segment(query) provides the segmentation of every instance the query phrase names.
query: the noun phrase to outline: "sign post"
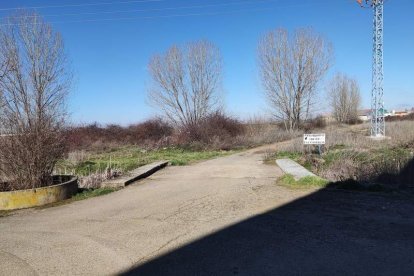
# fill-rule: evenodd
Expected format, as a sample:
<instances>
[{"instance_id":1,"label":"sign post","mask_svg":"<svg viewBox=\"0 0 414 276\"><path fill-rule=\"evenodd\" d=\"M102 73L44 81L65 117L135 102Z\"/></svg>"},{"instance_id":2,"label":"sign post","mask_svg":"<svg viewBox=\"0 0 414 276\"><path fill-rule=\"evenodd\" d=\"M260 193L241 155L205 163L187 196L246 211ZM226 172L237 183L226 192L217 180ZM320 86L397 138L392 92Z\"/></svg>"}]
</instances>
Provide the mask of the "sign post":
<instances>
[{"instance_id":1,"label":"sign post","mask_svg":"<svg viewBox=\"0 0 414 276\"><path fill-rule=\"evenodd\" d=\"M323 134L304 134L303 140L303 144L306 145L317 145L318 147L319 155L321 155L321 146L326 144L325 143L326 137L325 133L321 133Z\"/></svg>"}]
</instances>

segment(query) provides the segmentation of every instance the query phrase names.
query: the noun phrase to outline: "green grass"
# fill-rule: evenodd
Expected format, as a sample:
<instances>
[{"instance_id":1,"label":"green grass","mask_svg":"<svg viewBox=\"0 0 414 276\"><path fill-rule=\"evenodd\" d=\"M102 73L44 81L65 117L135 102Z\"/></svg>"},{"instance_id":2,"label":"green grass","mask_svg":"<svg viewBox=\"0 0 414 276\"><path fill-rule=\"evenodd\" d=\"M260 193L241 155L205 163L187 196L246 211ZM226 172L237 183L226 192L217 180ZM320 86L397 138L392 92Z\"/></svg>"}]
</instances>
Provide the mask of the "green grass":
<instances>
[{"instance_id":1,"label":"green grass","mask_svg":"<svg viewBox=\"0 0 414 276\"><path fill-rule=\"evenodd\" d=\"M276 152L274 156L275 159L291 159L295 161L299 160L302 155L301 153L295 152L279 151L281 152Z\"/></svg>"},{"instance_id":2,"label":"green grass","mask_svg":"<svg viewBox=\"0 0 414 276\"><path fill-rule=\"evenodd\" d=\"M264 161L267 164L274 164L275 160L280 159L289 159L299 162L301 155L300 153L284 151L281 151L266 155Z\"/></svg>"},{"instance_id":3,"label":"green grass","mask_svg":"<svg viewBox=\"0 0 414 276\"><path fill-rule=\"evenodd\" d=\"M357 151L350 149L331 149L321 156L325 160L324 167L326 168L332 165L336 161L343 159L345 157L350 157L358 164L373 163L382 161L404 160L408 160L411 156L411 152L409 149L399 148L388 148L384 147L377 149L372 149L362 152Z\"/></svg>"},{"instance_id":4,"label":"green grass","mask_svg":"<svg viewBox=\"0 0 414 276\"><path fill-rule=\"evenodd\" d=\"M334 150L332 151L327 151L323 157L323 158L325 161L324 166L329 166L337 160L341 158L343 156L344 152L345 151Z\"/></svg>"},{"instance_id":5,"label":"green grass","mask_svg":"<svg viewBox=\"0 0 414 276\"><path fill-rule=\"evenodd\" d=\"M74 171L76 175L84 176L97 171L97 170L104 171L111 161L111 167L128 171L155 161L164 160L170 160L171 165L176 166L181 166L190 164L199 161L232 154L238 151L195 151L186 149L174 148L168 148L150 151L145 151L138 147L121 147L119 148L113 148L103 152L97 153L91 153L88 159L76 165L71 164L69 160L63 160L59 161L56 167L62 171L66 169L69 172ZM86 189L79 192L71 198L66 200L37 207L34 209L43 209L68 204L75 201L83 200L94 197L105 195L120 190L115 188L99 188L97 189ZM12 215L15 211L0 211L0 217Z\"/></svg>"},{"instance_id":6,"label":"green grass","mask_svg":"<svg viewBox=\"0 0 414 276\"><path fill-rule=\"evenodd\" d=\"M380 148L372 151L373 155L378 159L380 159L386 157L387 159L391 159L408 158L412 157L412 149L403 148L399 147L387 148L383 147L385 148Z\"/></svg>"},{"instance_id":7,"label":"green grass","mask_svg":"<svg viewBox=\"0 0 414 276\"><path fill-rule=\"evenodd\" d=\"M94 197L105 195L116 191L120 189L112 188L99 188L97 189L87 189L80 192L75 195L70 199L73 201L75 201L82 200Z\"/></svg>"},{"instance_id":8,"label":"green grass","mask_svg":"<svg viewBox=\"0 0 414 276\"><path fill-rule=\"evenodd\" d=\"M333 164L340 165L343 160L346 160L346 166L352 162L354 167L350 168L361 168L361 170L367 169L369 173L372 173L372 178L367 180L362 184L351 179L341 182L331 183L330 187L340 189L357 190L361 191L378 192L390 191L398 189L384 186L381 181L388 181L388 184L396 184L391 180L378 180L376 174L381 175L381 172L397 173L404 167L407 162L413 158L412 148L382 145L375 147L366 147L362 149L358 148L355 149L339 144L330 148L320 156L312 154L304 155L294 152L280 152L273 155L276 158L287 158L292 159L316 174L324 173L332 169ZM286 175L280 179L280 184L294 188L327 187L328 181L318 177L303 178L296 182L291 175Z\"/></svg>"},{"instance_id":9,"label":"green grass","mask_svg":"<svg viewBox=\"0 0 414 276\"><path fill-rule=\"evenodd\" d=\"M74 165L68 160L61 160L56 167L59 170L73 172L77 175L82 176L89 175L90 173L101 172L105 170L110 164L112 168L120 169L123 171L129 171L136 168L156 161L165 160L169 160L172 166L181 166L190 164L202 160L228 155L237 152L235 151L196 151L178 148L168 148L150 151L145 151L138 147L131 146L127 147L114 148L104 152L96 153L91 153L89 159Z\"/></svg>"},{"instance_id":10,"label":"green grass","mask_svg":"<svg viewBox=\"0 0 414 276\"><path fill-rule=\"evenodd\" d=\"M329 149L332 150L341 150L346 149L346 145L342 144L337 144L333 146Z\"/></svg>"},{"instance_id":11,"label":"green grass","mask_svg":"<svg viewBox=\"0 0 414 276\"><path fill-rule=\"evenodd\" d=\"M311 161L313 159L323 159L323 163L321 168L329 168L333 163L346 158L351 158L356 164L366 164L382 162L388 162L397 160L401 160L403 161L412 158L412 149L392 147L384 147L373 149L369 149L365 151L359 151L348 148L341 144L332 147L321 155L317 155L313 154L306 156L301 153L295 152L284 152L286 151L277 152L269 157L269 162L273 162L276 159L288 158L300 164L309 170L318 173L318 172L314 167Z\"/></svg>"},{"instance_id":12,"label":"green grass","mask_svg":"<svg viewBox=\"0 0 414 276\"><path fill-rule=\"evenodd\" d=\"M295 180L293 176L289 174L286 174L279 179L279 183L283 185L284 186L291 188L313 188L315 187L322 188L326 187L329 182L329 181L326 180L319 177L311 176L304 177L298 180Z\"/></svg>"}]
</instances>

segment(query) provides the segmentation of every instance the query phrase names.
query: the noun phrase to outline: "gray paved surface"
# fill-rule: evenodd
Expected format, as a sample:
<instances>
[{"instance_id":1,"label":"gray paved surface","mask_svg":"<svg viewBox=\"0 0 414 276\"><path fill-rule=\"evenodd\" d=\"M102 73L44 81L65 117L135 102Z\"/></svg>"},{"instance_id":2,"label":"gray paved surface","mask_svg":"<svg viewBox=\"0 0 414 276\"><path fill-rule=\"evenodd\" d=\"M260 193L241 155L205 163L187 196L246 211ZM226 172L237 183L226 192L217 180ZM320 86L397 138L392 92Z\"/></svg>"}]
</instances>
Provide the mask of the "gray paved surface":
<instances>
[{"instance_id":1,"label":"gray paved surface","mask_svg":"<svg viewBox=\"0 0 414 276\"><path fill-rule=\"evenodd\" d=\"M276 164L287 174L289 174L293 176L295 180L298 180L304 177L311 176L315 176L315 174L314 174L296 162L290 159L278 159L277 161L276 159Z\"/></svg>"},{"instance_id":2,"label":"gray paved surface","mask_svg":"<svg viewBox=\"0 0 414 276\"><path fill-rule=\"evenodd\" d=\"M414 198L403 198L365 193L351 193L327 190L323 191L309 191L291 190L275 185L276 178L282 174L278 167L262 164L261 159L265 148L244 153L200 163L189 167L169 167L155 174L138 185L132 185L120 191L103 197L77 202L69 205L34 211L28 211L0 219L0 267L2 275L99 275L124 273L135 275L414 275Z\"/></svg>"},{"instance_id":3,"label":"gray paved surface","mask_svg":"<svg viewBox=\"0 0 414 276\"><path fill-rule=\"evenodd\" d=\"M241 220L282 204L290 200L293 193L274 185L276 178L282 174L278 167L261 164L262 154L243 153L204 162L187 167L168 167L138 184L133 184L122 190L108 195L77 202L68 205L39 210L31 210L8 217L0 218L0 274L14 275L20 274L60 275L89 274L98 275L116 273L196 239Z\"/></svg>"},{"instance_id":4,"label":"gray paved surface","mask_svg":"<svg viewBox=\"0 0 414 276\"><path fill-rule=\"evenodd\" d=\"M414 206L413 199L401 199L373 194L351 193L342 191L322 190L288 204L230 226L128 271L127 275L328 275L374 275L414 275Z\"/></svg>"}]
</instances>

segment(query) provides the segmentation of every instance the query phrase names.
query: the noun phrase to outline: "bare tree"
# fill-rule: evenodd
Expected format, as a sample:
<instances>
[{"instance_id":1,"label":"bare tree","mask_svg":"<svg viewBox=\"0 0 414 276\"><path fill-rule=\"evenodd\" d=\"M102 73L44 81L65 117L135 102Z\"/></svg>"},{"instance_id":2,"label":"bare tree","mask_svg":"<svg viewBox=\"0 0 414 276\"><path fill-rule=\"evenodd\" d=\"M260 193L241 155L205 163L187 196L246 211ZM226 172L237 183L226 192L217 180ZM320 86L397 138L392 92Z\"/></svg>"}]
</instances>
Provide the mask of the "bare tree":
<instances>
[{"instance_id":1,"label":"bare tree","mask_svg":"<svg viewBox=\"0 0 414 276\"><path fill-rule=\"evenodd\" d=\"M283 121L287 130L294 130L300 125L301 121L309 118L316 96L316 91L318 84L324 76L330 67L332 56L332 46L322 36L309 29L300 29L294 32L293 36L289 36L288 31L282 29L278 29L268 33L260 39L258 49L258 57L260 74L266 97L274 115L278 119Z\"/></svg>"},{"instance_id":2,"label":"bare tree","mask_svg":"<svg viewBox=\"0 0 414 276\"><path fill-rule=\"evenodd\" d=\"M56 32L36 14L24 13L6 19L0 28L0 64L4 65L0 79L0 128L3 132L0 142L0 172L7 181L10 189L34 188L50 184L52 180L51 176L55 164L62 154L63 144L61 130L64 125L66 114L65 104L71 81L71 74L67 71L68 65L61 36Z\"/></svg>"},{"instance_id":3,"label":"bare tree","mask_svg":"<svg viewBox=\"0 0 414 276\"><path fill-rule=\"evenodd\" d=\"M166 53L155 55L150 61L148 67L153 83L153 85L149 91L149 100L158 107L162 109L166 116L174 123L181 126L196 125L219 105L219 96L222 74L222 62L219 49L211 43L207 41L200 41L198 42L190 43L183 47L172 46Z\"/></svg>"},{"instance_id":4,"label":"bare tree","mask_svg":"<svg viewBox=\"0 0 414 276\"><path fill-rule=\"evenodd\" d=\"M360 107L361 99L361 95L359 86L356 80L350 78L345 75L337 74L331 81L328 86L328 95L335 119L339 122L344 123L350 123L356 121L358 118L358 108Z\"/></svg>"}]
</instances>

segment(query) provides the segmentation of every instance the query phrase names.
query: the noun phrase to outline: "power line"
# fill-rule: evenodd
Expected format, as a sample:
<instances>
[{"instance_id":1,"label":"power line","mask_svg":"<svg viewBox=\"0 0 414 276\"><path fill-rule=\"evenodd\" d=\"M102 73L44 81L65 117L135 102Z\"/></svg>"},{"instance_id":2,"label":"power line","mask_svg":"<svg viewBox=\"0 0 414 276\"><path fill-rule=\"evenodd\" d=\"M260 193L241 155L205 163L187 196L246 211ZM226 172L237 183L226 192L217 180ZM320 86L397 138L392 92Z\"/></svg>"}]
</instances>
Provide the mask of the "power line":
<instances>
[{"instance_id":1,"label":"power line","mask_svg":"<svg viewBox=\"0 0 414 276\"><path fill-rule=\"evenodd\" d=\"M76 7L95 6L108 5L121 4L140 3L159 2L163 2L167 0L130 0L128 1L108 2L91 3L75 4L56 5L52 5L34 6L22 7L6 8L0 9L0 11L8 11L12 10L29 9L37 9L58 8L65 8Z\"/></svg>"},{"instance_id":2,"label":"power line","mask_svg":"<svg viewBox=\"0 0 414 276\"><path fill-rule=\"evenodd\" d=\"M74 20L56 21L49 21L49 23L56 24L74 23L93 22L106 22L134 20L145 20L163 18L177 18L182 17L205 16L224 15L229 14L233 14L247 12L256 12L273 10L281 8L293 8L310 7L312 6L325 4L327 3L319 3L311 2L313 3L291 5L285 6L271 7L256 9L242 9L230 11L207 12L191 13L173 14L148 16L132 17L125 17L107 18L85 19ZM0 26L10 26L17 25L14 23L7 23L3 24L0 24ZM320 0L325 2L329 0Z\"/></svg>"},{"instance_id":3,"label":"power line","mask_svg":"<svg viewBox=\"0 0 414 276\"><path fill-rule=\"evenodd\" d=\"M88 19L75 20L63 21L50 21L49 23L55 24L72 23L96 22L105 21L118 21L146 19L169 18L183 17L202 16L220 15L247 12L252 12L267 11L273 8L264 8L262 9L248 9L229 11L218 12L198 13L177 14L167 15L148 16L134 17L126 17L110 18ZM0 26L10 26L17 25L13 23L9 24L1 24Z\"/></svg>"},{"instance_id":4,"label":"power line","mask_svg":"<svg viewBox=\"0 0 414 276\"><path fill-rule=\"evenodd\" d=\"M90 12L73 13L55 14L46 14L41 16L48 17L73 16L86 15L92 15L111 14L124 13L145 12L162 11L175 10L188 9L205 8L216 7L229 6L249 4L262 4L275 2L279 2L281 0L257 0L253 1L251 0L249 1L238 1L227 3L200 5L183 6L175 7L158 8L146 9L140 9L124 10L112 11ZM23 16L28 18L37 16L35 15Z\"/></svg>"}]
</instances>

